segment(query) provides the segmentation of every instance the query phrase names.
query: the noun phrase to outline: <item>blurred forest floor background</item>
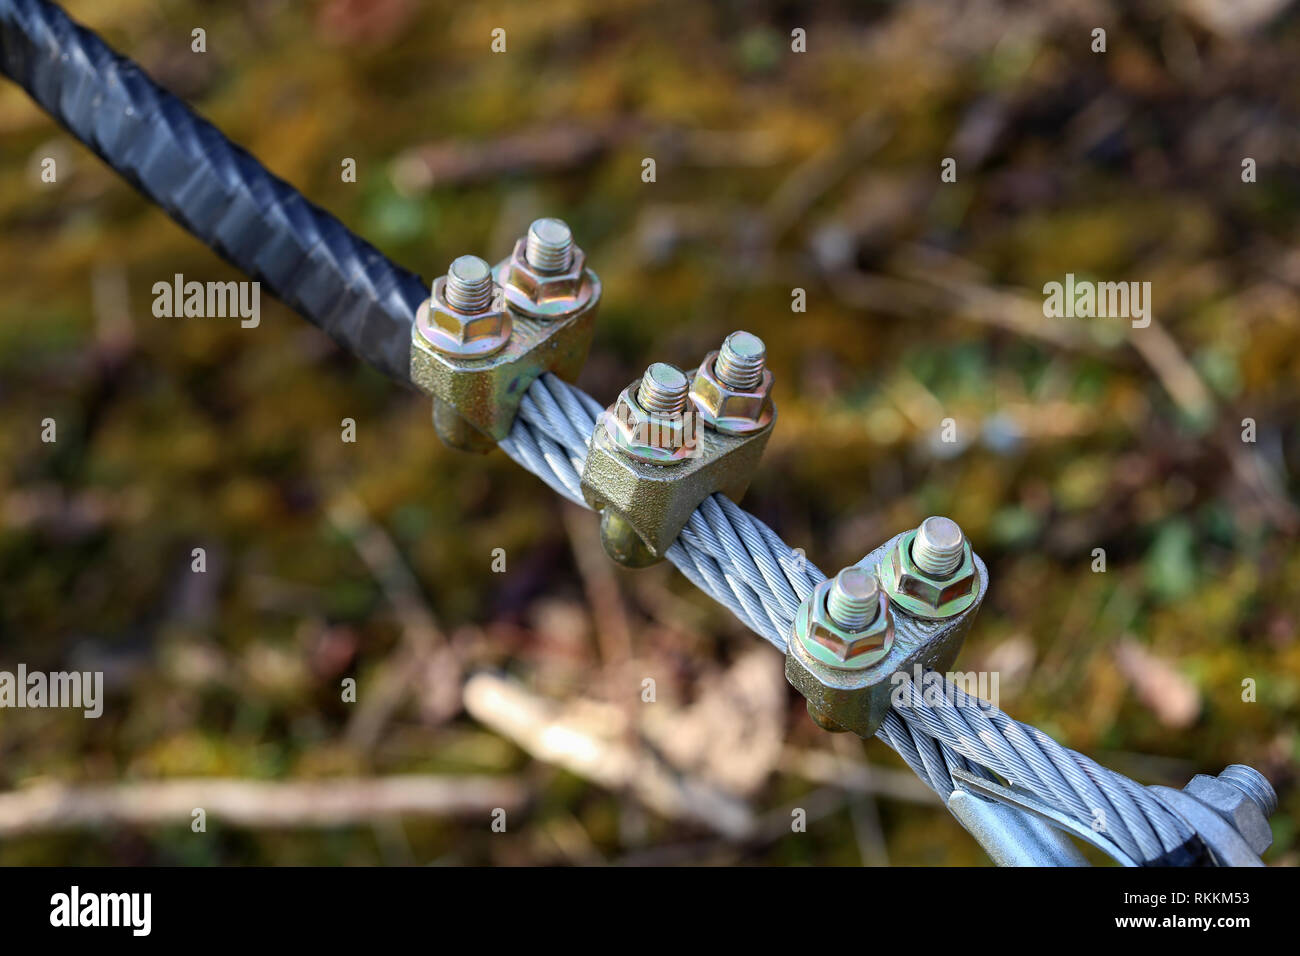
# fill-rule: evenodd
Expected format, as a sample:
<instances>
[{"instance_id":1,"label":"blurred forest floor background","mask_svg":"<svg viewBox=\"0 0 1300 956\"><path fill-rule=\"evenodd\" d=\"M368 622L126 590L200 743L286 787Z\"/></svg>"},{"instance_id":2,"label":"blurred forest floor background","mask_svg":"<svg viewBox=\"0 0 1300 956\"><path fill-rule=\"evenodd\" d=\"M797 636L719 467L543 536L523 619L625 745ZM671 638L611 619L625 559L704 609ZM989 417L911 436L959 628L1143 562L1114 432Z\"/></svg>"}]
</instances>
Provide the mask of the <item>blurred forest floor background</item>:
<instances>
[{"instance_id":1,"label":"blurred forest floor background","mask_svg":"<svg viewBox=\"0 0 1300 956\"><path fill-rule=\"evenodd\" d=\"M1300 585L1297 404L1300 369L1299 13L1287 0L1150 2L686 3L581 0L456 4L406 0L207 3L85 0L66 7L320 205L426 279L465 251L499 259L535 215L565 217L605 284L596 342L581 385L605 401L655 359L690 366L736 327L766 340L781 418L745 505L830 573L933 512L958 519L989 564L993 585L958 666L999 672L1002 708L1140 782L1174 784L1238 761L1261 768L1283 793L1269 862L1299 861ZM820 733L783 679L781 657L665 566L628 574L603 558L593 515L568 507L504 456L465 457L437 443L425 399L392 386L268 296L256 330L232 320L154 318L154 282L241 278L136 193L6 82L0 105L0 668L104 670L108 700L100 720L61 710L0 712L0 863L987 863L982 852L884 745ZM1042 286L1066 275L1153 283L1153 324L1044 318ZM189 807L210 806L206 836L191 833ZM58 183L40 182L42 158L57 158ZM491 808L507 808L508 832L491 833ZM358 679L359 703L340 701L344 678ZM808 811L807 833L791 833L791 808ZM940 183L942 158L957 159L957 182ZM45 417L58 420L57 444L39 441ZM207 573L191 573L192 548L206 548ZM342 418L356 419L357 443L340 442ZM193 28L206 29L206 54L190 51ZM807 313L792 313L792 289L806 289ZM194 795L196 777L234 781ZM1242 183L1243 158L1257 161L1258 182ZM507 53L489 51L496 27L506 29ZM656 159L657 182L642 182L642 158ZM807 53L791 52L793 29L807 31ZM341 181L343 159L357 160L357 182ZM949 416L959 441L938 440Z\"/></svg>"}]
</instances>

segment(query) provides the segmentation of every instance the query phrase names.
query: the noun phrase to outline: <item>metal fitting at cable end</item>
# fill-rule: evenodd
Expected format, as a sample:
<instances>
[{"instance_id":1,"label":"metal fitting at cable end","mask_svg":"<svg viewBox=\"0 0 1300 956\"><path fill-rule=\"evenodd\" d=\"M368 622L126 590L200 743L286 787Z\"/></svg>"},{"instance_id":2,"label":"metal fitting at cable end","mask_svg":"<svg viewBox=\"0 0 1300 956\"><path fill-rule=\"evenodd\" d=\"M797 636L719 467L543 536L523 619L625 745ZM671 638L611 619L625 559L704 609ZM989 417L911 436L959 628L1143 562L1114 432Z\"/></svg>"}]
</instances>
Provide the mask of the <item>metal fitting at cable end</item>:
<instances>
[{"instance_id":1,"label":"metal fitting at cable end","mask_svg":"<svg viewBox=\"0 0 1300 956\"><path fill-rule=\"evenodd\" d=\"M741 331L734 334L696 370L686 372L666 363L653 363L639 380L629 385L597 419L582 477L582 489L588 505L601 512L601 540L610 557L627 567L643 567L661 560L697 507L712 493L720 492L737 501L742 497L758 464L776 416L771 399L772 373L763 367L763 344L757 337ZM720 421L712 395L702 395L697 387L702 379L721 382L720 374L759 395L745 407L731 406ZM754 415L749 427L729 428L727 422L744 420L746 415Z\"/></svg>"},{"instance_id":2,"label":"metal fitting at cable end","mask_svg":"<svg viewBox=\"0 0 1300 956\"><path fill-rule=\"evenodd\" d=\"M1215 866L1262 866L1261 855L1271 846L1273 839L1269 818L1277 809L1278 797L1270 782L1258 771L1247 765L1233 764L1216 776L1198 774L1181 790L1160 786L1145 788L1194 829Z\"/></svg>"},{"instance_id":3,"label":"metal fitting at cable end","mask_svg":"<svg viewBox=\"0 0 1300 956\"><path fill-rule=\"evenodd\" d=\"M532 257L533 291L521 298L518 274L500 264L494 269L478 256L460 256L452 262L446 274L433 282L430 298L419 306L412 328L411 377L415 385L433 398L433 420L438 435L451 447L480 453L491 449L509 433L522 398L534 380L547 371L573 382L582 369L594 332L594 319L600 297L600 281L585 265L585 256L573 243L569 227L559 219L540 219L517 241L515 259ZM540 310L526 307L530 296L539 297Z\"/></svg>"}]
</instances>

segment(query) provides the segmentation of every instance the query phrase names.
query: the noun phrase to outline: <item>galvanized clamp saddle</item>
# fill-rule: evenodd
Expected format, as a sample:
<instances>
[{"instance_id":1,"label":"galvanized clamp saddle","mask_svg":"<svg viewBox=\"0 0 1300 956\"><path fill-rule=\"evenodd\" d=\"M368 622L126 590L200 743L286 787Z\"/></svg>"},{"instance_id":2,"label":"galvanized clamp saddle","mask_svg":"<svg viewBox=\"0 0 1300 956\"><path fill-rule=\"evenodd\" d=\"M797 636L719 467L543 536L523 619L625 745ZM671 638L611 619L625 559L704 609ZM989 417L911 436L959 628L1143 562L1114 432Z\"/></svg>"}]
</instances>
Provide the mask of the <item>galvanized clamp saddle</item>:
<instances>
[{"instance_id":1,"label":"galvanized clamp saddle","mask_svg":"<svg viewBox=\"0 0 1300 956\"><path fill-rule=\"evenodd\" d=\"M628 567L642 567L661 561L698 506L715 491L739 501L756 469L776 418L771 396L774 375L765 367L765 347L759 338L742 330L727 337L719 350L709 353L696 371L688 373L666 363L652 363L640 380L629 385L596 422L581 481L584 498L592 508L601 512L601 541L609 557Z\"/></svg>"},{"instance_id":2,"label":"galvanized clamp saddle","mask_svg":"<svg viewBox=\"0 0 1300 956\"><path fill-rule=\"evenodd\" d=\"M538 219L517 243L511 256L493 267L477 256L459 256L433 284L431 297L419 306L412 330L411 373L413 383L432 398L435 430L447 445L466 451L487 452L509 433L523 396L538 376L548 371L572 382L584 365L594 332L594 319L602 293L598 277L586 267L584 251L574 245L569 227L559 219Z\"/></svg>"},{"instance_id":3,"label":"galvanized clamp saddle","mask_svg":"<svg viewBox=\"0 0 1300 956\"><path fill-rule=\"evenodd\" d=\"M986 592L989 578L984 563L975 555L959 526L947 517L929 517L915 530L900 534L836 576L820 583L798 609L787 649L786 678L807 700L809 713L818 725L830 731L851 731L865 738L874 734L889 711L900 674L912 678L915 669L945 671L952 666Z\"/></svg>"}]
</instances>

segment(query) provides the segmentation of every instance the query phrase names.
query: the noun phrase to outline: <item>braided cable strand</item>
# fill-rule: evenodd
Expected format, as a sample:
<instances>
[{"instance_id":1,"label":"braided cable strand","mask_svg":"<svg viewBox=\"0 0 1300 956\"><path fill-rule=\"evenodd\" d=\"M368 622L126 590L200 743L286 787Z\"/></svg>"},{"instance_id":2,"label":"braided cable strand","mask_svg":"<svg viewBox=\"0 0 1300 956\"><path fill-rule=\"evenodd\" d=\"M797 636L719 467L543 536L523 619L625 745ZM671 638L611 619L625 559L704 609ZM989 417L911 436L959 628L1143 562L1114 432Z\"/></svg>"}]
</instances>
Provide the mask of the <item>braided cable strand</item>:
<instances>
[{"instance_id":1,"label":"braided cable strand","mask_svg":"<svg viewBox=\"0 0 1300 956\"><path fill-rule=\"evenodd\" d=\"M268 288L349 350L400 383L409 382L410 320L427 291L418 276L397 266L331 216L310 203L91 33L44 0L0 0L0 67L73 134L201 240ZM878 733L943 798L953 793L953 769L1006 778L1084 826L1100 825L1130 856L1169 863L1194 836L1187 824L1134 783L950 685L940 702L928 700L913 686L910 698L888 714ZM666 555L696 586L732 611L744 624L784 651L798 605L825 576L773 531L724 496L714 495L701 505ZM543 375L527 391L510 435L500 443L508 455L567 499L584 505L580 479L600 404L552 375Z\"/></svg>"},{"instance_id":2,"label":"braided cable strand","mask_svg":"<svg viewBox=\"0 0 1300 956\"><path fill-rule=\"evenodd\" d=\"M690 520L679 539L667 552L667 558L700 588L733 611L741 621L783 651L798 605L825 575L769 528L724 496L716 493L704 502ZM591 435L602 406L585 393L548 373L535 382L523 399L514 427L501 446L509 456L566 498L586 507L581 490L581 474Z\"/></svg>"},{"instance_id":3,"label":"braided cable strand","mask_svg":"<svg viewBox=\"0 0 1300 956\"><path fill-rule=\"evenodd\" d=\"M1147 861L1163 861L1175 856L1196 836L1190 827L1138 784L1061 745L1038 730L1015 721L996 708L948 682L943 695L925 695L909 681L906 699L887 716L876 736L899 753L917 774L945 799L953 792L952 768L988 775L990 771L1026 790L1083 826L1101 829L1130 856ZM731 610L744 624L784 652L798 605L825 575L766 526L724 496L715 494L700 506L666 556L700 589ZM502 445L513 458L570 499L584 506L579 479L599 407L588 395L548 374L531 387L511 434Z\"/></svg>"}]
</instances>

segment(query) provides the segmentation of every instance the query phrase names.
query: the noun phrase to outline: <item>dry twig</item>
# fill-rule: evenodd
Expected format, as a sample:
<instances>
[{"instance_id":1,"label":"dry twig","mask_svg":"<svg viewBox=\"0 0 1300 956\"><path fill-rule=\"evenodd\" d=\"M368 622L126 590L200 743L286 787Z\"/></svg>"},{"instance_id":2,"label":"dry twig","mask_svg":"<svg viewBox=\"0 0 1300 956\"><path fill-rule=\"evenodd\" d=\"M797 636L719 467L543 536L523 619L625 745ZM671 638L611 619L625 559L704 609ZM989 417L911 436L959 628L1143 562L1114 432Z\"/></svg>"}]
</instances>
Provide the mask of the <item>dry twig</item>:
<instances>
[{"instance_id":1,"label":"dry twig","mask_svg":"<svg viewBox=\"0 0 1300 956\"><path fill-rule=\"evenodd\" d=\"M625 719L619 708L585 701L562 710L504 677L483 673L473 676L464 687L464 703L470 715L515 742L535 758L560 767L610 790L629 792L648 807L665 816L706 827L730 839L742 839L752 833L756 823L747 805L708 783L672 769L650 749L629 744L622 739Z\"/></svg>"},{"instance_id":2,"label":"dry twig","mask_svg":"<svg viewBox=\"0 0 1300 956\"><path fill-rule=\"evenodd\" d=\"M98 786L41 784L0 795L0 837L100 826L152 826L191 823L193 810L201 808L208 817L240 827L326 827L371 822L396 815L486 816L496 809L520 809L530 797L527 787L517 779L504 777L403 775L387 777L296 782L269 782L222 778L186 779Z\"/></svg>"}]
</instances>

